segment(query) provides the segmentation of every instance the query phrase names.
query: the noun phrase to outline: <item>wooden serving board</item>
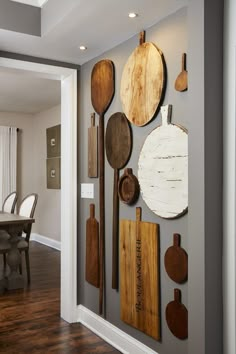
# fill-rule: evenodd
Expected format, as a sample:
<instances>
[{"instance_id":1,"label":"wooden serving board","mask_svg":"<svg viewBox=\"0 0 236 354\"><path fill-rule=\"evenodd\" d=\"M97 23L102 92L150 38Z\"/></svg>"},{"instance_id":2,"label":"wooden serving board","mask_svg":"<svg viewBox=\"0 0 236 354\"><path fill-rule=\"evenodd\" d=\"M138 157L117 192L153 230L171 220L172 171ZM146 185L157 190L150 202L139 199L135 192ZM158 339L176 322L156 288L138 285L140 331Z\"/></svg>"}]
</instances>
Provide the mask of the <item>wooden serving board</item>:
<instances>
[{"instance_id":1,"label":"wooden serving board","mask_svg":"<svg viewBox=\"0 0 236 354\"><path fill-rule=\"evenodd\" d=\"M95 125L95 113L91 113L91 127L88 128L88 177L93 178L99 177L98 176L98 150L97 152L98 144L98 129Z\"/></svg>"},{"instance_id":2,"label":"wooden serving board","mask_svg":"<svg viewBox=\"0 0 236 354\"><path fill-rule=\"evenodd\" d=\"M166 77L165 73L164 58L161 50L152 43L149 42L145 43L144 40L145 32L140 32L140 44L130 56L123 70L121 81L120 95L122 104L123 110L129 120L134 124L138 126L142 126L148 123L154 116L164 95Z\"/></svg>"},{"instance_id":3,"label":"wooden serving board","mask_svg":"<svg viewBox=\"0 0 236 354\"><path fill-rule=\"evenodd\" d=\"M136 221L128 220L120 220L120 290L121 312L121 319L128 324L134 327L156 339L160 339L160 320L159 297L159 242L158 225L153 223L141 221L141 208L136 208Z\"/></svg>"},{"instance_id":4,"label":"wooden serving board","mask_svg":"<svg viewBox=\"0 0 236 354\"><path fill-rule=\"evenodd\" d=\"M179 217L187 211L188 203L188 139L187 130L180 126L170 123L171 115L171 105L161 106L162 120L162 124L152 131L147 137L141 150L138 165L138 179L140 184L141 192L143 199L149 208L156 214L161 217L169 219Z\"/></svg>"},{"instance_id":5,"label":"wooden serving board","mask_svg":"<svg viewBox=\"0 0 236 354\"><path fill-rule=\"evenodd\" d=\"M95 218L95 206L94 204L90 204L90 216L88 220L87 218L86 225L86 273L85 277L88 282L92 285L98 288L99 286L99 225L96 219Z\"/></svg>"}]
</instances>

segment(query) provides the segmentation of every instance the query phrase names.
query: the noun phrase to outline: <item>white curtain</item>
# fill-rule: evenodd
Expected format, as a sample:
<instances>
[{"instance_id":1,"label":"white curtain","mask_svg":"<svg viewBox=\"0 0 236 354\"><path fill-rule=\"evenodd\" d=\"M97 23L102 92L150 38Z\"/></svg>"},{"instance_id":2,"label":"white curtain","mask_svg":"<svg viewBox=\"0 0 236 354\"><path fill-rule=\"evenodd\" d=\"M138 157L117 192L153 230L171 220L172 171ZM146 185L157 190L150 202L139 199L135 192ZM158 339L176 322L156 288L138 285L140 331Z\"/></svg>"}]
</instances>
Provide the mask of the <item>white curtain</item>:
<instances>
[{"instance_id":1,"label":"white curtain","mask_svg":"<svg viewBox=\"0 0 236 354\"><path fill-rule=\"evenodd\" d=\"M17 128L13 127L0 126L0 210L2 205L2 204L7 195L16 190L17 165Z\"/></svg>"}]
</instances>

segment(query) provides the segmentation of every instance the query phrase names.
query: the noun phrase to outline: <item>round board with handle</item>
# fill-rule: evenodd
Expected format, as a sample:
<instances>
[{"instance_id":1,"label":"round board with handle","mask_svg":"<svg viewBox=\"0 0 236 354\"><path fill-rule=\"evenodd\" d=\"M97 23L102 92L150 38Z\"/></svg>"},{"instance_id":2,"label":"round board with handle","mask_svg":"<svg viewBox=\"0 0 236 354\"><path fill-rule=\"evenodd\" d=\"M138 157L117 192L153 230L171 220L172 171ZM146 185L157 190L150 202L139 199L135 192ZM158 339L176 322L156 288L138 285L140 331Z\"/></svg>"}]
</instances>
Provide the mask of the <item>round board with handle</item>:
<instances>
[{"instance_id":1,"label":"round board with handle","mask_svg":"<svg viewBox=\"0 0 236 354\"><path fill-rule=\"evenodd\" d=\"M188 203L188 139L187 130L181 126L170 123L171 115L171 105L161 106L162 124L152 131L146 139L140 153L138 164L138 178L140 185L142 198L150 209L156 214L161 217L169 219L178 217L187 211Z\"/></svg>"}]
</instances>

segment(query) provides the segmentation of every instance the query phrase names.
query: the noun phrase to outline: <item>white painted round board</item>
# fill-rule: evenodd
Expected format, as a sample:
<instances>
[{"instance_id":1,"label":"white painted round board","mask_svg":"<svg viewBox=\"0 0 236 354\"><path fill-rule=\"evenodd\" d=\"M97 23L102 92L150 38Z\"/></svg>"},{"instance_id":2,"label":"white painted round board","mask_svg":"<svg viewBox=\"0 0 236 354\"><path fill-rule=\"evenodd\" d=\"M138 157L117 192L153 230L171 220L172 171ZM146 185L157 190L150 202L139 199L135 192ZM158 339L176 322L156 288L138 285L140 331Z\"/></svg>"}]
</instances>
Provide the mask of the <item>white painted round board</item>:
<instances>
[{"instance_id":1,"label":"white painted round board","mask_svg":"<svg viewBox=\"0 0 236 354\"><path fill-rule=\"evenodd\" d=\"M145 141L141 151L138 163L138 178L140 185L142 197L149 208L156 214L161 217L169 219L178 217L187 211L188 203L188 136L185 128L170 123L171 111L171 105L161 106L162 124L152 131L148 136Z\"/></svg>"}]
</instances>

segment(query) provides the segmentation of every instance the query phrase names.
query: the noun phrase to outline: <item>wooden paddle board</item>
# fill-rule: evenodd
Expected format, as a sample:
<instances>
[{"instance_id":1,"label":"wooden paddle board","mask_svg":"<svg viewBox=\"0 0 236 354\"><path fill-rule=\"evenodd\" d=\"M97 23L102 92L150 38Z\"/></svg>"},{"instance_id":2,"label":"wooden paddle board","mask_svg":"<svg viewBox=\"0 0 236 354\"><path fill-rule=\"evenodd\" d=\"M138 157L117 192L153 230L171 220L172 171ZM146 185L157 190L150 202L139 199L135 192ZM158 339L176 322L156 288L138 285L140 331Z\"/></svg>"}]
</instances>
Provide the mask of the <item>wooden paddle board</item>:
<instances>
[{"instance_id":1,"label":"wooden paddle board","mask_svg":"<svg viewBox=\"0 0 236 354\"><path fill-rule=\"evenodd\" d=\"M159 242L158 225L153 223L141 221L141 208L136 208L136 221L128 220L120 220L120 283L121 319L128 324L136 328L150 336L156 339L160 339L160 320L159 297Z\"/></svg>"},{"instance_id":2,"label":"wooden paddle board","mask_svg":"<svg viewBox=\"0 0 236 354\"><path fill-rule=\"evenodd\" d=\"M86 223L86 281L98 288L99 286L99 225L96 219L95 218L95 206L94 204L90 204L90 216Z\"/></svg>"},{"instance_id":3,"label":"wooden paddle board","mask_svg":"<svg viewBox=\"0 0 236 354\"><path fill-rule=\"evenodd\" d=\"M161 50L152 43L144 41L145 33L141 31L140 36L140 44L130 56L123 70L121 81L120 95L122 104L123 110L129 120L134 124L138 126L146 125L154 116L162 100L164 94L166 78L164 58Z\"/></svg>"},{"instance_id":4,"label":"wooden paddle board","mask_svg":"<svg viewBox=\"0 0 236 354\"><path fill-rule=\"evenodd\" d=\"M156 214L161 217L169 219L178 217L182 215L187 211L188 203L188 137L186 129L170 122L171 118L171 105L161 106L162 120L162 124L152 131L146 139L141 150L138 163L138 178L143 199L149 208Z\"/></svg>"}]
</instances>

